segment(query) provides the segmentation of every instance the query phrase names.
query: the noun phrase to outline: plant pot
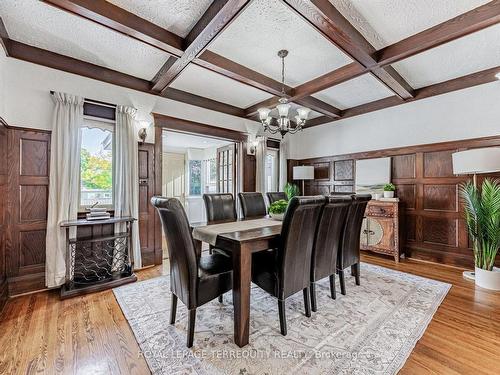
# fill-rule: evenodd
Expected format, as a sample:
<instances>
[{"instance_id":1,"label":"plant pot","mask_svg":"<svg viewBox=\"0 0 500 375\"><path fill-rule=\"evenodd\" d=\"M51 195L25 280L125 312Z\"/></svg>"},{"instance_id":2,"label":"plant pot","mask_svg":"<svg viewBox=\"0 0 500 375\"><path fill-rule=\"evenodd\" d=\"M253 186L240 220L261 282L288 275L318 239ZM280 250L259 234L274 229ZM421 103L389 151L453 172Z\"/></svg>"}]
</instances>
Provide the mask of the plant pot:
<instances>
[{"instance_id":1,"label":"plant pot","mask_svg":"<svg viewBox=\"0 0 500 375\"><path fill-rule=\"evenodd\" d=\"M494 267L492 271L490 271L475 267L475 284L480 287L487 289L499 291L500 289L500 268Z\"/></svg>"},{"instance_id":2,"label":"plant pot","mask_svg":"<svg viewBox=\"0 0 500 375\"><path fill-rule=\"evenodd\" d=\"M384 198L394 198L394 191L384 191Z\"/></svg>"},{"instance_id":3,"label":"plant pot","mask_svg":"<svg viewBox=\"0 0 500 375\"><path fill-rule=\"evenodd\" d=\"M274 213L276 214L270 213L270 216L272 219L282 221L284 217L284 213L278 214Z\"/></svg>"}]
</instances>

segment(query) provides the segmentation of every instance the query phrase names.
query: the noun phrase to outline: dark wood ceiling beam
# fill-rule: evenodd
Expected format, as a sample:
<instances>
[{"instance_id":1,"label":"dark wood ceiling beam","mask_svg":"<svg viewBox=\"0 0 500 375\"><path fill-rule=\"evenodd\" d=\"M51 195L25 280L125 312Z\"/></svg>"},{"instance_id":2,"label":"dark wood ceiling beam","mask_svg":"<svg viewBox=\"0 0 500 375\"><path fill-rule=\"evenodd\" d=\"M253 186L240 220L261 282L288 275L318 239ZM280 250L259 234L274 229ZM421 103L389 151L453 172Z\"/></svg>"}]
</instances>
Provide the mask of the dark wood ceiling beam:
<instances>
[{"instance_id":1,"label":"dark wood ceiling beam","mask_svg":"<svg viewBox=\"0 0 500 375\"><path fill-rule=\"evenodd\" d=\"M44 2L92 21L158 48L176 56L182 56L184 39L173 33L104 0L43 0Z\"/></svg>"},{"instance_id":2,"label":"dark wood ceiling beam","mask_svg":"<svg viewBox=\"0 0 500 375\"><path fill-rule=\"evenodd\" d=\"M209 50L205 50L199 57L194 60L196 64L210 70L245 84L264 91L274 95L281 95L282 87L281 82L275 80L246 67ZM293 94L293 88L285 85L285 93L287 97Z\"/></svg>"},{"instance_id":3,"label":"dark wood ceiling beam","mask_svg":"<svg viewBox=\"0 0 500 375\"><path fill-rule=\"evenodd\" d=\"M120 72L63 55L59 54L9 39L9 55L14 58L89 78L127 88L154 95L160 95L150 90L151 82ZM246 118L246 113L244 109L179 90L169 88L165 93L165 97L169 99L227 114L244 118Z\"/></svg>"},{"instance_id":4,"label":"dark wood ceiling beam","mask_svg":"<svg viewBox=\"0 0 500 375\"><path fill-rule=\"evenodd\" d=\"M372 102L364 104L342 111L340 118L329 120L331 122L353 117L364 114L400 105L440 95L459 90L497 81L496 75L500 73L500 66L488 69L446 81L415 90L415 97L405 101L397 96L392 96ZM320 124L310 121L306 127L316 126Z\"/></svg>"},{"instance_id":5,"label":"dark wood ceiling beam","mask_svg":"<svg viewBox=\"0 0 500 375\"><path fill-rule=\"evenodd\" d=\"M219 0L212 3L184 40L185 48L184 54L163 74L159 76L152 86L153 91L163 92L166 88L186 67L190 62L196 58L221 31L225 29L240 12L249 4L250 0Z\"/></svg>"},{"instance_id":6,"label":"dark wood ceiling beam","mask_svg":"<svg viewBox=\"0 0 500 375\"><path fill-rule=\"evenodd\" d=\"M400 41L384 48L377 52L377 59L379 66L382 66L396 62L428 50L486 28L500 22L500 0L493 0L486 4L471 10L458 16Z\"/></svg>"},{"instance_id":7,"label":"dark wood ceiling beam","mask_svg":"<svg viewBox=\"0 0 500 375\"><path fill-rule=\"evenodd\" d=\"M310 108L310 109L325 115L332 118L336 118L340 116L341 110L316 98L309 96L310 97L305 97L294 101L294 103L298 104L302 106Z\"/></svg>"},{"instance_id":8,"label":"dark wood ceiling beam","mask_svg":"<svg viewBox=\"0 0 500 375\"><path fill-rule=\"evenodd\" d=\"M311 0L307 1L299 0L281 0L286 4L294 11L306 20L317 30L327 37L330 41L347 54L353 59L369 69L373 67L377 67L376 50L362 35L332 4L329 0ZM394 75L394 70L379 68L376 74L377 78L398 95L405 99L413 97L413 91L410 87L399 74Z\"/></svg>"}]
</instances>

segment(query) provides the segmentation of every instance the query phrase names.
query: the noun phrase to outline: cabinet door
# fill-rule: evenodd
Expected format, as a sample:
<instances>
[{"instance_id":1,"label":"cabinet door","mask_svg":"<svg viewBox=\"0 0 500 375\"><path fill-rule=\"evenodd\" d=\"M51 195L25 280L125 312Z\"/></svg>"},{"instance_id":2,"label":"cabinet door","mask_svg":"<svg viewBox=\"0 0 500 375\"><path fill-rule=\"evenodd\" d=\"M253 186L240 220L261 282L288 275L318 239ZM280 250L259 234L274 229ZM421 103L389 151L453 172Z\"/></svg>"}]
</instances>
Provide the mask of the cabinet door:
<instances>
[{"instance_id":1,"label":"cabinet door","mask_svg":"<svg viewBox=\"0 0 500 375\"><path fill-rule=\"evenodd\" d=\"M392 252L394 248L394 228L393 219L389 218L372 218L374 217L368 219L368 246L378 249L383 251Z\"/></svg>"}]
</instances>

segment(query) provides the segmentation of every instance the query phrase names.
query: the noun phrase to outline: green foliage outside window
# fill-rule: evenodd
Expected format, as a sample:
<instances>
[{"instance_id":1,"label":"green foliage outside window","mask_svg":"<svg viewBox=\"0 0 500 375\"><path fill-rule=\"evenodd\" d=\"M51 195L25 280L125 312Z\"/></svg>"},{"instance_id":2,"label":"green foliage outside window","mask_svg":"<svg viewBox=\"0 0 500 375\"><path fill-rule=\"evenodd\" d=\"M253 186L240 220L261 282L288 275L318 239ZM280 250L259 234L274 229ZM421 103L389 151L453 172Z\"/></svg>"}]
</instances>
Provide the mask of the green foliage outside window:
<instances>
[{"instance_id":1,"label":"green foliage outside window","mask_svg":"<svg viewBox=\"0 0 500 375\"><path fill-rule=\"evenodd\" d=\"M81 152L81 184L84 188L91 189L95 189L110 190L112 187L112 164L111 155L92 155L89 151L82 147Z\"/></svg>"}]
</instances>

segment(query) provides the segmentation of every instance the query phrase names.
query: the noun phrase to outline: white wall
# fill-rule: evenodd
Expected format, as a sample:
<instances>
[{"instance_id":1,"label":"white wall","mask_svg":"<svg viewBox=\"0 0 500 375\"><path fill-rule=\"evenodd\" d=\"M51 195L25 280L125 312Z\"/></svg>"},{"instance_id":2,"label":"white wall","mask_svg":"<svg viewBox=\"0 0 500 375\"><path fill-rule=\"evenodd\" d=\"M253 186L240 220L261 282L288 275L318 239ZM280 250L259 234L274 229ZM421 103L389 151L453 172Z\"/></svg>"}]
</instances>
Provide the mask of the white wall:
<instances>
[{"instance_id":1,"label":"white wall","mask_svg":"<svg viewBox=\"0 0 500 375\"><path fill-rule=\"evenodd\" d=\"M4 92L8 92L9 96L1 97L0 114L6 120L9 125L41 129L51 129L51 123L53 104L49 92L53 90L76 94L88 98L118 104L133 106L138 109L138 120L153 121L149 113L154 112L235 130L247 132L247 126L252 126L255 122L167 99L64 72L11 58L0 56L0 75L5 82ZM148 141L153 141L154 131L148 130Z\"/></svg>"},{"instance_id":2,"label":"white wall","mask_svg":"<svg viewBox=\"0 0 500 375\"><path fill-rule=\"evenodd\" d=\"M491 83L422 100L315 127L291 136L290 141L290 159L296 159L335 155L404 146L424 144L496 135L500 135L500 81Z\"/></svg>"},{"instance_id":3,"label":"white wall","mask_svg":"<svg viewBox=\"0 0 500 375\"><path fill-rule=\"evenodd\" d=\"M5 55L4 51L1 47L0 50L0 117L4 117L5 111L5 72L7 59Z\"/></svg>"}]
</instances>

